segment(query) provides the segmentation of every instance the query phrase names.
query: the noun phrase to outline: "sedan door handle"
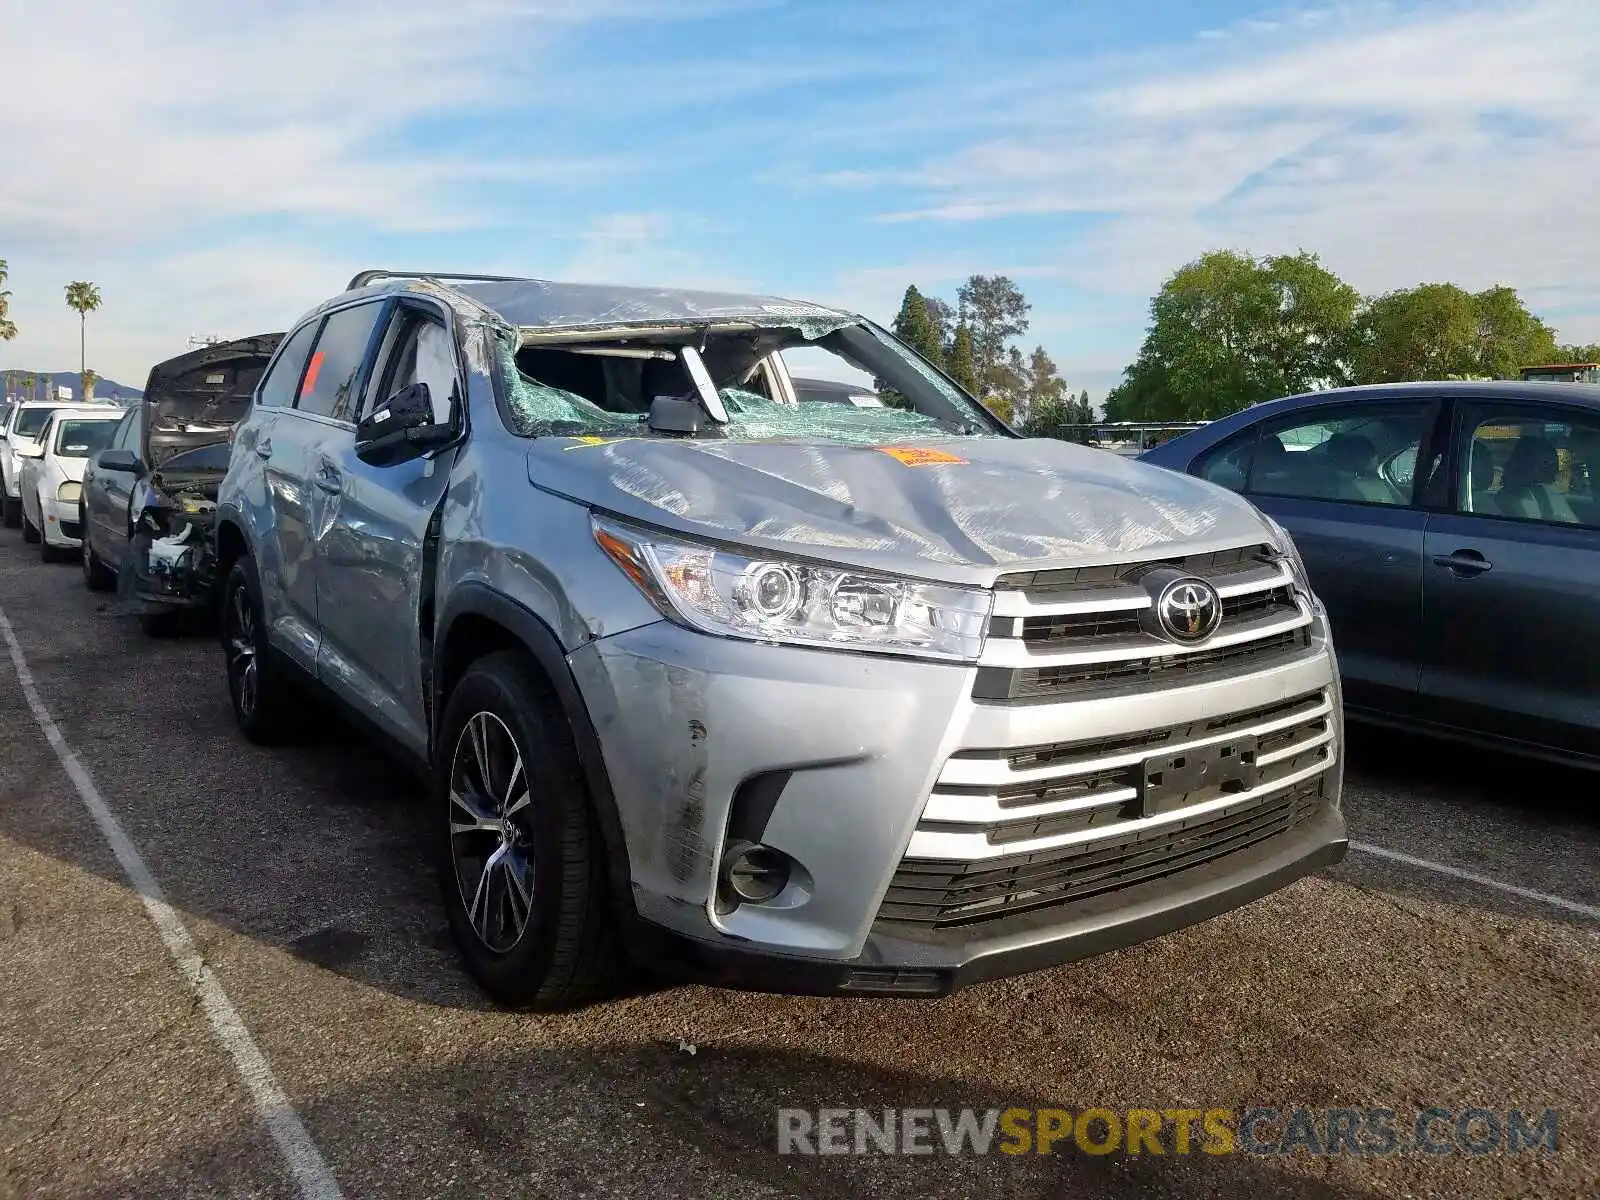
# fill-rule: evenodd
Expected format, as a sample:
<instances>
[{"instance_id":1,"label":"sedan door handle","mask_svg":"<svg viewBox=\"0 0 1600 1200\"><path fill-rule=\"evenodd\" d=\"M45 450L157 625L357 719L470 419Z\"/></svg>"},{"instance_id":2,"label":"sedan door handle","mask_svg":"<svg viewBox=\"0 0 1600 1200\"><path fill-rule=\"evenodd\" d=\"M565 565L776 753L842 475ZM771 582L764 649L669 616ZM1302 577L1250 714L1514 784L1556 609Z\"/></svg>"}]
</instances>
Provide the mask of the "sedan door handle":
<instances>
[{"instance_id":1,"label":"sedan door handle","mask_svg":"<svg viewBox=\"0 0 1600 1200\"><path fill-rule=\"evenodd\" d=\"M256 442L254 449L256 454L263 459L270 457L273 452L272 444L270 439L263 439Z\"/></svg>"},{"instance_id":2,"label":"sedan door handle","mask_svg":"<svg viewBox=\"0 0 1600 1200\"><path fill-rule=\"evenodd\" d=\"M1492 570L1492 563L1476 550L1458 550L1451 554L1434 556L1432 560L1435 565L1447 568L1460 575L1476 575Z\"/></svg>"},{"instance_id":3,"label":"sedan door handle","mask_svg":"<svg viewBox=\"0 0 1600 1200\"><path fill-rule=\"evenodd\" d=\"M338 494L342 492L342 478L336 468L324 463L317 472L314 481L318 488L330 494Z\"/></svg>"}]
</instances>

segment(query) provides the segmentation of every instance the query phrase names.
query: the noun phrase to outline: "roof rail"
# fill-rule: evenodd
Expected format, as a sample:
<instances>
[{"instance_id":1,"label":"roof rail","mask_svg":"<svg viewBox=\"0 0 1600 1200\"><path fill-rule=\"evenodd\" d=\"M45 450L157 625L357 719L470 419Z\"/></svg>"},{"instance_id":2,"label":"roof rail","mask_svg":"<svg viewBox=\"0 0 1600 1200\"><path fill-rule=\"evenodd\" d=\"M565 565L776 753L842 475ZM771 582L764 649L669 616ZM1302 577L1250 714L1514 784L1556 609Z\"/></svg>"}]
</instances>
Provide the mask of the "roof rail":
<instances>
[{"instance_id":1,"label":"roof rail","mask_svg":"<svg viewBox=\"0 0 1600 1200\"><path fill-rule=\"evenodd\" d=\"M398 271L382 269L369 269L359 273L351 279L345 290L355 290L382 279L427 278L446 280L488 282L521 282L523 277L512 277L496 275L451 273L427 271Z\"/></svg>"}]
</instances>

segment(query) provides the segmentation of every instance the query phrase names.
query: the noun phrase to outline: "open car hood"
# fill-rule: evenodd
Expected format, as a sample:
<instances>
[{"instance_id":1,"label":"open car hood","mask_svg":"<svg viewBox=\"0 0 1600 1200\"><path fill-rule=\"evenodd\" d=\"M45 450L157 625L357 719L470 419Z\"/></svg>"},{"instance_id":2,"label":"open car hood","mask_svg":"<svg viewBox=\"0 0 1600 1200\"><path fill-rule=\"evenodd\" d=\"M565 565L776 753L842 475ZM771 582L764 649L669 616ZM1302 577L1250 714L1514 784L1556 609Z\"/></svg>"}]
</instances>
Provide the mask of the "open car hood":
<instances>
[{"instance_id":1,"label":"open car hood","mask_svg":"<svg viewBox=\"0 0 1600 1200\"><path fill-rule=\"evenodd\" d=\"M284 334L271 332L205 347L157 364L150 372L142 402L145 406L145 457L155 467L175 454L226 439L234 425L247 413L256 385Z\"/></svg>"},{"instance_id":2,"label":"open car hood","mask_svg":"<svg viewBox=\"0 0 1600 1200\"><path fill-rule=\"evenodd\" d=\"M943 581L987 584L1008 570L1070 567L1172 553L1200 553L1271 538L1266 524L1250 503L1218 486L1097 450L1051 439L945 438L889 446L797 441L690 440L649 437L616 439L547 437L535 440L528 454L529 481L543 489L612 513L701 538Z\"/></svg>"}]
</instances>

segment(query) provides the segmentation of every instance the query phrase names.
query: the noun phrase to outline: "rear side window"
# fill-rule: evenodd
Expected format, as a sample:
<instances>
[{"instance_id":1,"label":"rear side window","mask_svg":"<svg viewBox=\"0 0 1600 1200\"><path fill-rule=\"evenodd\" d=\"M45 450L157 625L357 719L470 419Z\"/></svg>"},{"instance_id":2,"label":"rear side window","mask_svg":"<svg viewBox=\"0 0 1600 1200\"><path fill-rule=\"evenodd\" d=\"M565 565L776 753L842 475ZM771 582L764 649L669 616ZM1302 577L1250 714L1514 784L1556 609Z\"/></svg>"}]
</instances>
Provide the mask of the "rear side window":
<instances>
[{"instance_id":1,"label":"rear side window","mask_svg":"<svg viewBox=\"0 0 1600 1200\"><path fill-rule=\"evenodd\" d=\"M297 410L353 422L358 396L358 377L366 358L374 327L383 307L382 303L367 303L333 313L327 318L307 366L296 404Z\"/></svg>"},{"instance_id":2,"label":"rear side window","mask_svg":"<svg viewBox=\"0 0 1600 1200\"><path fill-rule=\"evenodd\" d=\"M19 411L12 431L20 436L32 439L37 439L49 419L56 410L51 408L25 408Z\"/></svg>"},{"instance_id":3,"label":"rear side window","mask_svg":"<svg viewBox=\"0 0 1600 1200\"><path fill-rule=\"evenodd\" d=\"M1600 415L1526 405L1494 406L1479 403L1468 408L1464 443L1457 452L1461 465L1456 508L1462 513L1600 529Z\"/></svg>"},{"instance_id":4,"label":"rear side window","mask_svg":"<svg viewBox=\"0 0 1600 1200\"><path fill-rule=\"evenodd\" d=\"M286 407L292 404L310 348L318 327L318 322L310 322L292 335L288 340L256 396L256 403L268 407Z\"/></svg>"}]
</instances>

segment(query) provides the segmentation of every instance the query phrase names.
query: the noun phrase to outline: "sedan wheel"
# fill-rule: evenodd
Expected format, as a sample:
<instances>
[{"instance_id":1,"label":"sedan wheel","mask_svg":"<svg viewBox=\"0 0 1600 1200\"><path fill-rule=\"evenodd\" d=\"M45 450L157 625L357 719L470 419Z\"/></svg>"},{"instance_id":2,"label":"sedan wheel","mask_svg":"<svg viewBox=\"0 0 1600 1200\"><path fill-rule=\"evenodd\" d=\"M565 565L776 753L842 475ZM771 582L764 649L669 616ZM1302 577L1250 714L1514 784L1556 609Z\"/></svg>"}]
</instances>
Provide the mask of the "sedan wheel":
<instances>
[{"instance_id":1,"label":"sedan wheel","mask_svg":"<svg viewBox=\"0 0 1600 1200\"><path fill-rule=\"evenodd\" d=\"M469 718L458 739L452 759L450 781L450 840L457 884L471 929L490 951L502 955L515 947L527 929L535 894L531 794L521 755L511 732L495 713L480 711Z\"/></svg>"}]
</instances>

